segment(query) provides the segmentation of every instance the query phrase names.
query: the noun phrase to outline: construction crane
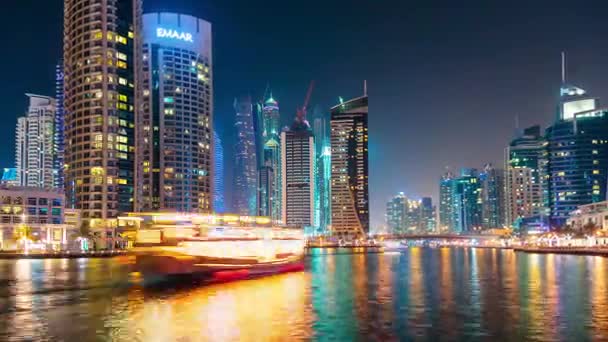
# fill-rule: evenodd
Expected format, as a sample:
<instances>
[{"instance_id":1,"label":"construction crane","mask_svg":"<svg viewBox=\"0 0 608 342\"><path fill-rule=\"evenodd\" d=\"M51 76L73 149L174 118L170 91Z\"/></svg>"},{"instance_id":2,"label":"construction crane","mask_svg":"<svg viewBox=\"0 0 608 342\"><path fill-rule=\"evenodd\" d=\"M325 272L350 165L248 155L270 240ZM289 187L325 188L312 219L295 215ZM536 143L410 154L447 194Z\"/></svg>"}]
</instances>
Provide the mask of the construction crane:
<instances>
[{"instance_id":1,"label":"construction crane","mask_svg":"<svg viewBox=\"0 0 608 342\"><path fill-rule=\"evenodd\" d=\"M314 88L315 82L313 79L310 83L306 96L304 103L302 107L297 109L296 116L296 122L299 124L303 124L307 126L309 126L308 121L307 123L306 118L307 108Z\"/></svg>"}]
</instances>

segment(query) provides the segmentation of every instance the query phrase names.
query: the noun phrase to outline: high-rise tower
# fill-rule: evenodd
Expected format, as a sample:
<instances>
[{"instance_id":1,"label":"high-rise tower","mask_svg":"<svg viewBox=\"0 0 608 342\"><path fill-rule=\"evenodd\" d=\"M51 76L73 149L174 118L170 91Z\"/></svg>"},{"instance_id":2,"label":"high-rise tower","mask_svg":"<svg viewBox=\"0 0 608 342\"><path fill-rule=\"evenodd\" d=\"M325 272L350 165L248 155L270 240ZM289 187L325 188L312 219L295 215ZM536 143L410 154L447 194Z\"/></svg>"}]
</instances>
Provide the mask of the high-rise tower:
<instances>
[{"instance_id":1,"label":"high-rise tower","mask_svg":"<svg viewBox=\"0 0 608 342\"><path fill-rule=\"evenodd\" d=\"M482 217L482 227L488 229L497 228L501 228L505 225L504 214L504 171L501 169L496 169L492 164L486 164L482 172L480 173L479 178L481 185Z\"/></svg>"},{"instance_id":2,"label":"high-rise tower","mask_svg":"<svg viewBox=\"0 0 608 342\"><path fill-rule=\"evenodd\" d=\"M140 170L142 191L141 206L142 210L172 210L182 212L199 212L208 213L212 211L213 165L213 88L211 23L188 15L169 13L148 13L143 16L142 119L139 129L141 161Z\"/></svg>"},{"instance_id":3,"label":"high-rise tower","mask_svg":"<svg viewBox=\"0 0 608 342\"><path fill-rule=\"evenodd\" d=\"M54 163L54 168L57 173L54 186L59 189L64 189L64 167L65 145L64 137L65 133L65 121L64 98L64 83L63 60L56 66L55 91L55 115L54 138L54 146L55 150Z\"/></svg>"},{"instance_id":4,"label":"high-rise tower","mask_svg":"<svg viewBox=\"0 0 608 342\"><path fill-rule=\"evenodd\" d=\"M55 99L45 96L30 94L26 94L29 99L29 107L26 116L19 118L16 129L16 157L17 181L19 185L23 186L49 188L56 187L58 174L59 174L55 161L57 154L55 142L55 124L56 110Z\"/></svg>"},{"instance_id":5,"label":"high-rise tower","mask_svg":"<svg viewBox=\"0 0 608 342\"><path fill-rule=\"evenodd\" d=\"M369 233L369 201L368 168L368 98L366 93L364 96L353 99L335 106L331 110L331 197L332 233L341 236L354 236Z\"/></svg>"},{"instance_id":6,"label":"high-rise tower","mask_svg":"<svg viewBox=\"0 0 608 342\"><path fill-rule=\"evenodd\" d=\"M547 164L547 173L549 177L549 202L551 219L553 226L563 226L572 211L576 210L581 205L588 204L605 200L608 174L608 108L598 108L598 99L588 95L585 90L567 83L565 76L565 64L564 62L562 82L557 114L558 118L556 122L546 130L548 163Z\"/></svg>"},{"instance_id":7,"label":"high-rise tower","mask_svg":"<svg viewBox=\"0 0 608 342\"><path fill-rule=\"evenodd\" d=\"M270 193L268 194L270 205L269 213L275 223L281 220L282 212L282 181L280 128L280 114L278 102L271 96L264 102L263 111L263 130L264 152L264 167L270 167L272 176L271 183L269 187ZM269 170L261 168L260 173L266 174Z\"/></svg>"},{"instance_id":8,"label":"high-rise tower","mask_svg":"<svg viewBox=\"0 0 608 342\"><path fill-rule=\"evenodd\" d=\"M246 96L235 99L234 106L236 114L235 126L237 135L237 141L235 147L234 181L233 192L233 211L241 215L249 215L253 216L257 214L257 166L256 143L254 126L253 105L250 96Z\"/></svg>"},{"instance_id":9,"label":"high-rise tower","mask_svg":"<svg viewBox=\"0 0 608 342\"><path fill-rule=\"evenodd\" d=\"M213 175L214 179L213 198L213 206L214 212L219 213L224 213L226 209L225 206L225 185L224 181L225 177L224 172L224 151L222 141L218 133L214 130L214 160L213 164L214 170Z\"/></svg>"},{"instance_id":10,"label":"high-rise tower","mask_svg":"<svg viewBox=\"0 0 608 342\"><path fill-rule=\"evenodd\" d=\"M509 226L518 226L520 221L525 218L540 217L546 214L546 206L547 180L545 176L547 160L546 142L541 133L540 126L532 126L518 133L508 146L505 153L505 223Z\"/></svg>"},{"instance_id":11,"label":"high-rise tower","mask_svg":"<svg viewBox=\"0 0 608 342\"><path fill-rule=\"evenodd\" d=\"M139 43L142 4L140 0L64 0L64 56L65 136L65 185L69 206L82 210L82 216L84 220L96 219L93 226L115 217L121 212L132 211L135 198L135 159L137 91L136 71L141 58Z\"/></svg>"}]
</instances>

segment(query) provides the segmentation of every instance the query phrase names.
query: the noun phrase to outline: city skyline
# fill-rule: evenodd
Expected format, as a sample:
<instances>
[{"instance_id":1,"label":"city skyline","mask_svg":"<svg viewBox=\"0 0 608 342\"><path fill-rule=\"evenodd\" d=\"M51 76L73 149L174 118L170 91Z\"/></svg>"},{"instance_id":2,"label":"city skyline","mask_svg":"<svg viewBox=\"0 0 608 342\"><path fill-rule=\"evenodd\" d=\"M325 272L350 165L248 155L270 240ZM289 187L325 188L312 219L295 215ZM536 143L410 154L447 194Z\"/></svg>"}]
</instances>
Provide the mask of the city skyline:
<instances>
[{"instance_id":1,"label":"city skyline","mask_svg":"<svg viewBox=\"0 0 608 342\"><path fill-rule=\"evenodd\" d=\"M292 59L292 50L303 51L299 44L282 38L294 33L294 40L309 38L307 48L319 32L295 33L291 31L278 33L263 25L248 34L241 29L253 20L242 14L254 6L238 3L239 8L217 9L218 5L176 1L168 10L193 14L217 24L218 64L216 73L218 130L228 142L232 142L230 100L240 92L240 88L260 92L269 81L281 106L283 126L290 121L309 79L317 79L319 86L311 101L327 109L336 102L338 95L349 99L361 93L362 79L368 79L374 108L370 114L370 189L372 221L374 225L382 224L385 202L392 194L400 191L421 196L432 195L437 202L438 194L437 179L446 165L455 171L462 167L488 162L501 165L505 143L511 139L516 115L520 117L520 128L539 123L543 129L553 122L560 81L559 51L567 50L569 58L569 80L601 98L607 93L608 84L601 79L603 48L597 39L607 30L595 22L592 8L568 16L568 7L538 8L525 14L526 18L537 19L513 29L520 21L506 15L500 19L512 30L492 28L485 34L475 32L476 25L495 19L503 9L491 7L476 8L462 19L456 19L459 9L438 28L419 33L421 38L411 37L393 14L387 16L386 27L371 27L368 32L355 31L351 33L334 30L327 39L312 46L322 52L317 56L310 54ZM36 62L31 64L31 75L23 80L10 70L0 87L4 96L0 97L0 103L9 115L20 116L26 111L21 99L25 91L54 96L54 69L61 47L61 1L48 4L48 18L30 23L32 30L19 33L24 41L31 42L37 30L50 28L48 41L31 49L45 49L44 59L32 51L22 62L5 55L4 65L27 63L30 55L37 55ZM239 67L237 57L246 48L260 50L252 44L228 50L238 33L242 43L250 38L267 38L263 43L276 49L284 42L280 55L259 63L270 54L266 52ZM328 58L340 47L353 52L355 45L348 40L361 32L365 41L379 36L377 52L359 55L344 65L336 57ZM269 15L276 14L279 26L298 13L309 15L315 11L296 5L283 9L284 15L273 7ZM417 9L415 23L431 18L444 19L452 9ZM6 167L13 165L12 140L0 152L0 159ZM325 5L318 10L320 17L336 14L338 5ZM246 72L242 85L231 82L242 70L259 68ZM159 9L160 1L146 1L146 12ZM411 39L418 57L411 57L405 49ZM514 35L526 31L526 40L506 37L504 31ZM357 10L345 8L357 18L364 21L364 15ZM397 52L403 53L405 64L397 66ZM26 10L39 3L24 1L21 9ZM370 18L386 14L377 10L366 13ZM398 47L397 51L380 56L387 47ZM387 64L399 71L390 73L379 64ZM447 33L450 23L459 28L455 33ZM235 12L237 20L227 20L227 14ZM583 43L594 46L593 50L580 48ZM487 117L492 117L491 130L487 128ZM447 51L452 52L439 58L434 55ZM326 82L340 74L339 81ZM437 95L443 100L431 104ZM442 47L448 37L453 41ZM523 16L524 9L514 10ZM12 23L7 17L3 25ZM409 9L407 4L397 9ZM481 19L472 20L476 13ZM329 47L331 41L338 47ZM578 39L585 32L585 39Z\"/></svg>"}]
</instances>

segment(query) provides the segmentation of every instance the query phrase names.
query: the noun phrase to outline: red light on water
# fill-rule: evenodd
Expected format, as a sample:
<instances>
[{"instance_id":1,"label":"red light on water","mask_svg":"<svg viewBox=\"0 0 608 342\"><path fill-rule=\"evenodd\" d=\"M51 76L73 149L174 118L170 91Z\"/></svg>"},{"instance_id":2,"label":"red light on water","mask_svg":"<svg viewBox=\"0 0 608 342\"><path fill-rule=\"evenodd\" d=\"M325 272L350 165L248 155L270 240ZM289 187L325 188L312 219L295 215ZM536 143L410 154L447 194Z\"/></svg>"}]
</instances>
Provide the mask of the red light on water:
<instances>
[{"instance_id":1,"label":"red light on water","mask_svg":"<svg viewBox=\"0 0 608 342\"><path fill-rule=\"evenodd\" d=\"M213 273L213 279L216 281L230 281L242 279L247 278L250 274L251 273L247 270L236 270L232 271L220 271Z\"/></svg>"}]
</instances>

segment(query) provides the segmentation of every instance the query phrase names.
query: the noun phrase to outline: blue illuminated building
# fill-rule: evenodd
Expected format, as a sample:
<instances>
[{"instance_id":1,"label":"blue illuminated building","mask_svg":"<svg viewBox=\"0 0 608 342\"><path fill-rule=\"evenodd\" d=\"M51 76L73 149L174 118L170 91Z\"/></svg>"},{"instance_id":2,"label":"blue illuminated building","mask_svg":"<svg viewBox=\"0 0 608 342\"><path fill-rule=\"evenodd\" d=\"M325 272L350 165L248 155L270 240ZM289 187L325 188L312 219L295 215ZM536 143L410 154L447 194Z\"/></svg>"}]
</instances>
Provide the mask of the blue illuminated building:
<instances>
[{"instance_id":1,"label":"blue illuminated building","mask_svg":"<svg viewBox=\"0 0 608 342\"><path fill-rule=\"evenodd\" d=\"M242 96L234 100L234 107L236 115L235 124L237 139L235 147L235 157L233 187L233 210L236 214L254 216L257 214L257 185L258 161L257 157L256 134L254 123L254 116L252 100L250 96Z\"/></svg>"},{"instance_id":2,"label":"blue illuminated building","mask_svg":"<svg viewBox=\"0 0 608 342\"><path fill-rule=\"evenodd\" d=\"M221 138L217 132L218 131L214 131L214 171L213 175L214 179L213 196L213 206L214 212L219 213L224 213L226 209L225 204L224 165L224 151Z\"/></svg>"},{"instance_id":3,"label":"blue illuminated building","mask_svg":"<svg viewBox=\"0 0 608 342\"><path fill-rule=\"evenodd\" d=\"M482 187L478 173L475 169L462 169L459 177L447 176L442 179L440 184L441 214L441 224L449 231L455 233L470 233L481 229L483 221L482 217L483 213L482 198Z\"/></svg>"},{"instance_id":4,"label":"blue illuminated building","mask_svg":"<svg viewBox=\"0 0 608 342\"><path fill-rule=\"evenodd\" d=\"M550 127L546 131L548 161L547 166L547 173L549 177L549 202L551 222L553 226L563 226L571 212L575 210L581 205L602 201L606 199L606 191L608 171L608 109L597 108L598 100L588 96L584 90L580 88L564 84L561 88L561 94L558 112L558 120Z\"/></svg>"},{"instance_id":5,"label":"blue illuminated building","mask_svg":"<svg viewBox=\"0 0 608 342\"><path fill-rule=\"evenodd\" d=\"M19 186L19 182L17 176L17 168L4 168L1 180L1 184L3 185L14 186Z\"/></svg>"}]
</instances>

